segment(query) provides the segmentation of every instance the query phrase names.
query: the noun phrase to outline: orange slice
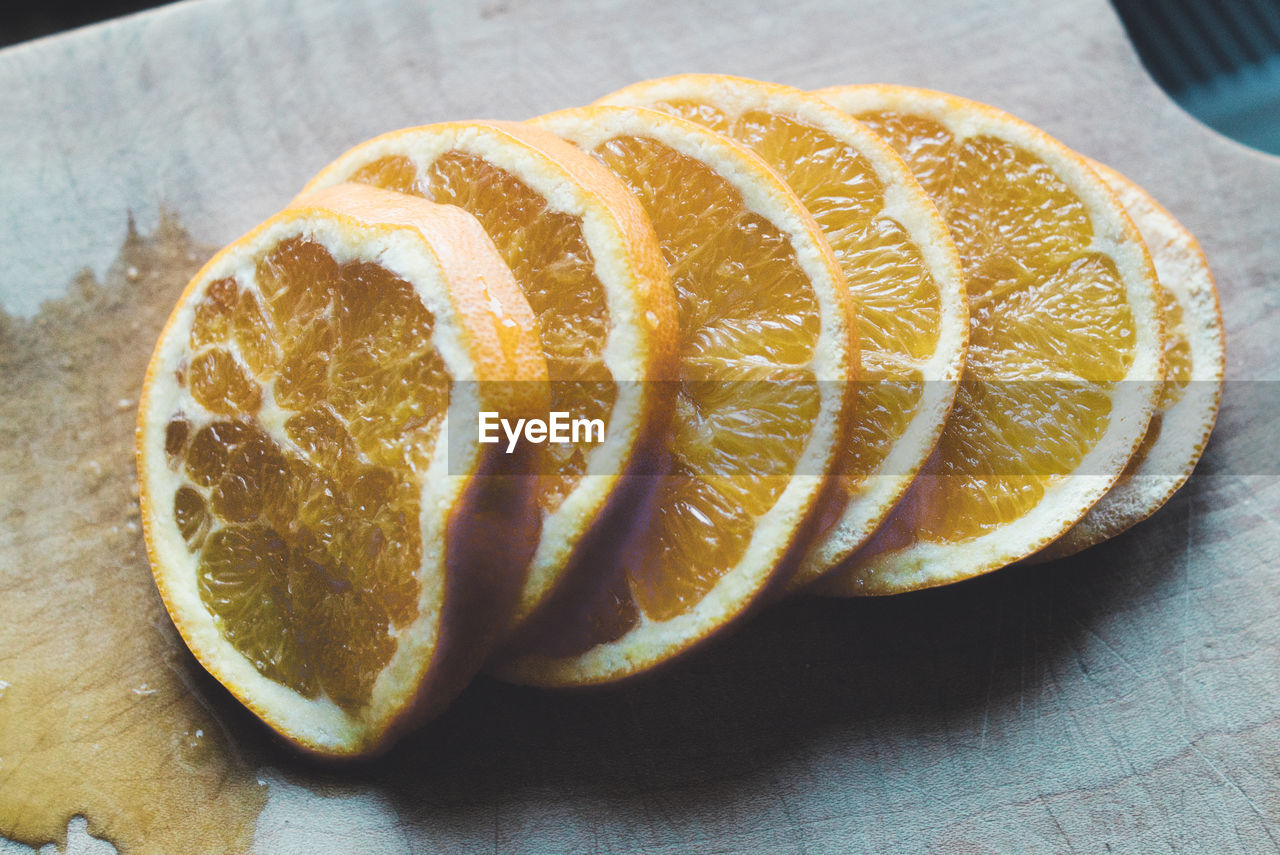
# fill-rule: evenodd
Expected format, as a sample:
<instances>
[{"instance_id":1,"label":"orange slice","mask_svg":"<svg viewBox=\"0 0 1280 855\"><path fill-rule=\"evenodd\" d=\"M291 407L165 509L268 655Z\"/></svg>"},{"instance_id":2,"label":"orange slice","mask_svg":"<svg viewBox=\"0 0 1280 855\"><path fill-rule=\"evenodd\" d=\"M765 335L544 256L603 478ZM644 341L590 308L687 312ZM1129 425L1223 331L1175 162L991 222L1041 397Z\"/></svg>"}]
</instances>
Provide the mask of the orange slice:
<instances>
[{"instance_id":1,"label":"orange slice","mask_svg":"<svg viewBox=\"0 0 1280 855\"><path fill-rule=\"evenodd\" d=\"M845 506L842 513L812 544L790 585L792 589L813 581L861 546L897 503L936 444L955 396L963 367L968 328L968 311L960 262L946 225L901 158L865 126L818 98L790 87L722 75L690 74L642 82L613 93L598 102L652 107L694 121L748 146L780 173L817 221L842 267L857 314L862 368L849 437L838 468Z\"/></svg>"},{"instance_id":2,"label":"orange slice","mask_svg":"<svg viewBox=\"0 0 1280 855\"><path fill-rule=\"evenodd\" d=\"M1130 461L1121 479L1076 525L1032 560L1045 560L1068 556L1120 533L1153 514L1186 482L1205 448L1218 411L1225 370L1225 339L1218 299L1207 260L1194 236L1142 188L1108 166L1091 161L1091 165L1119 197L1137 226L1153 258L1160 285L1160 297L1166 337L1164 347L1166 378L1158 409L1138 451Z\"/></svg>"},{"instance_id":3,"label":"orange slice","mask_svg":"<svg viewBox=\"0 0 1280 855\"><path fill-rule=\"evenodd\" d=\"M751 151L689 122L642 108L594 107L561 112L534 120L599 158L635 193L654 224L676 288L680 327L680 380L665 477L654 479L654 500L628 531L616 530L595 558L597 584L549 612L496 669L505 679L541 685L577 685L607 682L634 675L681 654L743 615L780 571L793 548L800 545L841 442L856 370L855 320L839 268L814 221L782 181Z\"/></svg>"},{"instance_id":4,"label":"orange slice","mask_svg":"<svg viewBox=\"0 0 1280 855\"><path fill-rule=\"evenodd\" d=\"M325 755L346 756L376 752L406 725L440 709L469 680L510 615L532 547L536 512L523 479L490 477L497 447L442 437L446 417L472 424L485 406L528 412L545 406L545 368L536 336L536 321L492 244L474 219L458 210L367 187L339 186L301 200L217 254L190 282L162 333L146 376L137 433L142 516L156 583L174 623L199 661L262 720L299 747ZM510 535L505 541L488 540L484 529L501 524Z\"/></svg>"},{"instance_id":5,"label":"orange slice","mask_svg":"<svg viewBox=\"0 0 1280 855\"><path fill-rule=\"evenodd\" d=\"M948 583L997 569L1035 552L1070 528L1116 481L1149 425L1162 379L1162 337L1154 271L1139 234L1114 195L1081 158L1034 127L986 105L939 93L894 86L853 86L822 90L819 95L872 126L903 156L948 223L965 267L971 315L969 348L964 381L936 451L894 513L848 565L822 581L821 591L837 595L885 594Z\"/></svg>"},{"instance_id":6,"label":"orange slice","mask_svg":"<svg viewBox=\"0 0 1280 855\"><path fill-rule=\"evenodd\" d=\"M535 612L575 563L584 536L599 517L604 519L625 473L644 464L669 417L670 397L658 381L674 377L675 341L674 298L651 226L638 203L612 174L593 159L549 133L515 123L471 121L410 128L378 137L349 151L314 178L308 190L348 180L375 185L462 207L479 219L510 268L538 318L552 386L551 409L574 419L600 420L604 426L603 443L547 444L539 500L543 513L541 536L513 622L513 631Z\"/></svg>"}]
</instances>

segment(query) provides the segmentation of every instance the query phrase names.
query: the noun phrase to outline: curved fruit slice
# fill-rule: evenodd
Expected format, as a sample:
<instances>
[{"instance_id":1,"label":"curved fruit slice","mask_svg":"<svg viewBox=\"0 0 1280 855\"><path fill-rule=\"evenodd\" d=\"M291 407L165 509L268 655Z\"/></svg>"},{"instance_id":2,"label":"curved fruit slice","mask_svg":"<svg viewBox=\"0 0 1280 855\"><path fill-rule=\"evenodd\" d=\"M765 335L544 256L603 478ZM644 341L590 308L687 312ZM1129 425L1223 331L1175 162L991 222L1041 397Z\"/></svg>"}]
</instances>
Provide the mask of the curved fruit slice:
<instances>
[{"instance_id":1,"label":"curved fruit slice","mask_svg":"<svg viewBox=\"0 0 1280 855\"><path fill-rule=\"evenodd\" d=\"M137 434L142 516L156 582L173 621L196 657L231 692L281 735L306 750L333 756L364 755L382 748L404 726L441 708L469 679L510 615L532 547L536 513L525 479L489 476L496 447L443 439L444 416L474 425L480 408L497 406L527 412L545 406L546 372L532 313L479 224L459 210L372 188L346 185L304 198L217 254L192 280L163 330L145 380ZM502 543L486 542L485 528L500 524L511 536Z\"/></svg>"},{"instance_id":2,"label":"curved fruit slice","mask_svg":"<svg viewBox=\"0 0 1280 855\"><path fill-rule=\"evenodd\" d=\"M819 583L823 594L885 594L949 583L1002 567L1035 552L1070 528L1116 481L1149 425L1162 380L1162 337L1154 271L1139 234L1113 194L1080 157L1035 128L991 107L945 94L894 86L851 86L817 93L870 125L903 156L948 223L965 267L971 315L969 347L964 381L936 451L894 513L850 563Z\"/></svg>"},{"instance_id":3,"label":"curved fruit slice","mask_svg":"<svg viewBox=\"0 0 1280 855\"><path fill-rule=\"evenodd\" d=\"M1152 515L1186 482L1206 446L1218 412L1225 370L1225 339L1217 294L1206 258L1194 236L1139 186L1109 167L1091 161L1091 165L1121 199L1145 240L1158 274L1165 333L1166 378L1156 414L1141 445L1118 482L1070 531L1032 558L1038 561L1067 556L1114 536Z\"/></svg>"},{"instance_id":4,"label":"curved fruit slice","mask_svg":"<svg viewBox=\"0 0 1280 855\"><path fill-rule=\"evenodd\" d=\"M604 440L597 444L545 444L539 500L543 513L541 535L513 621L513 631L528 619L576 563L589 528L610 509L620 511L622 476L657 453L652 446L669 420L670 394L659 381L672 379L675 369L675 300L652 229L638 203L612 174L593 159L549 133L515 123L472 121L432 125L391 132L352 149L311 180L308 190L346 181L370 184L462 207L479 219L510 268L538 318L552 387L551 410L604 423Z\"/></svg>"},{"instance_id":5,"label":"curved fruit slice","mask_svg":"<svg viewBox=\"0 0 1280 855\"><path fill-rule=\"evenodd\" d=\"M816 579L861 546L901 498L935 445L954 399L963 367L968 328L968 310L960 262L946 225L901 158L865 126L815 96L787 87L723 75L689 74L638 83L605 97L599 103L651 107L694 121L748 146L777 170L816 219L839 261L858 314L861 372L849 439L838 463L844 511L812 544L789 586L795 589Z\"/></svg>"},{"instance_id":6,"label":"curved fruit slice","mask_svg":"<svg viewBox=\"0 0 1280 855\"><path fill-rule=\"evenodd\" d=\"M681 339L680 383L669 446L670 462L646 511L596 554L597 586L560 600L496 669L505 679L543 685L579 685L623 679L677 656L742 615L782 568L790 550L802 540L841 442L856 370L855 321L837 263L811 217L771 169L747 150L694 124L650 110L591 106L534 120L593 154L620 176L641 201L654 224L676 288Z\"/></svg>"}]
</instances>

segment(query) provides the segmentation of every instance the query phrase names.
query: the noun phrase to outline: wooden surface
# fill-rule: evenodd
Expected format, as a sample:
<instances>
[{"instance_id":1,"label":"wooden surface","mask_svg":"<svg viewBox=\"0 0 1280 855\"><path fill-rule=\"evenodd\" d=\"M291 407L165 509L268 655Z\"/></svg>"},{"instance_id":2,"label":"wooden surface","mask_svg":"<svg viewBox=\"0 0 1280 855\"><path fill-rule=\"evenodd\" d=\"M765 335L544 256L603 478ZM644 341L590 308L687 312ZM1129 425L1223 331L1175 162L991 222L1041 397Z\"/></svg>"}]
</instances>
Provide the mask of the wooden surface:
<instances>
[{"instance_id":1,"label":"wooden surface","mask_svg":"<svg viewBox=\"0 0 1280 855\"><path fill-rule=\"evenodd\" d=\"M358 140L400 126L461 117L521 118L588 101L637 79L686 71L723 71L808 87L881 80L941 88L1001 106L1139 181L1200 237L1217 276L1228 333L1228 384L1218 428L1198 472L1172 503L1140 528L1071 560L1007 571L958 587L874 602L786 602L711 649L641 684L591 693L555 694L480 681L440 720L377 766L326 775L268 744L228 697L205 684L189 658L175 662L269 791L252 842L259 852L777 853L893 852L998 853L1126 852L1255 853L1280 851L1280 474L1277 466L1280 161L1224 140L1180 112L1145 75L1106 0L882 3L500 2L481 4L204 0L0 53L0 305L18 318L35 316L42 299L61 296L83 266L108 282L132 213L144 234L169 210L203 248L231 239L283 205L313 172ZM57 491L47 518L31 514L12 485L0 510L0 580L29 578L30 556L63 556L99 531L60 529ZM43 344L10 335L8 372L56 358L61 314L22 328L51 331ZM0 628L0 681L39 645L35 614L29 626ZM91 383L94 366L75 366L89 381L69 386L91 413L129 397ZM65 621L82 621L102 592L67 585ZM7 698L0 688L0 793L25 746L3 744ZM10 422L6 442L40 444L12 426L40 424L36 412ZM123 478L133 465L123 452L94 463ZM121 557L119 572L146 577L145 558ZM84 674L56 674L72 696ZM113 830L90 814L90 829Z\"/></svg>"}]
</instances>

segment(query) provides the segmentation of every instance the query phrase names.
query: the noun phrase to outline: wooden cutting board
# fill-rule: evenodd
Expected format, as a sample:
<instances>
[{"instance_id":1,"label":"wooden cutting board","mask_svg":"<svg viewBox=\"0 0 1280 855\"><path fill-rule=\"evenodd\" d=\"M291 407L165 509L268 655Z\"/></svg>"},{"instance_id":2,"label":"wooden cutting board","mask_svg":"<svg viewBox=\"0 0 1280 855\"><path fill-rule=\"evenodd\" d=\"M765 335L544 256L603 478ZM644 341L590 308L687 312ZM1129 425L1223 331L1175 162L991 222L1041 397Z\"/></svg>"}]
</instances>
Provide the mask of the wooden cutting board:
<instances>
[{"instance_id":1,"label":"wooden cutting board","mask_svg":"<svg viewBox=\"0 0 1280 855\"><path fill-rule=\"evenodd\" d=\"M38 846L68 833L73 851L104 851L90 834L130 852L885 853L1280 852L1280 468L1277 464L1280 162L1219 137L1181 112L1146 76L1106 0L882 3L803 0L725 4L631 0L531 4L204 0L0 52L0 330L0 836ZM797 601L775 607L714 648L640 684L586 693L537 692L480 679L447 714L379 763L347 769L321 769L280 748L184 651L154 594L138 528L131 448L133 409L150 346L185 279L211 251L282 206L318 168L357 141L400 126L463 117L522 118L588 101L637 79L693 70L729 72L806 87L884 80L945 89L1005 108L1141 182L1201 238L1218 278L1228 334L1229 376L1219 427L1195 477L1163 511L1126 535L1068 561L1006 571L957 587L873 602ZM2 855L31 851L0 839Z\"/></svg>"}]
</instances>

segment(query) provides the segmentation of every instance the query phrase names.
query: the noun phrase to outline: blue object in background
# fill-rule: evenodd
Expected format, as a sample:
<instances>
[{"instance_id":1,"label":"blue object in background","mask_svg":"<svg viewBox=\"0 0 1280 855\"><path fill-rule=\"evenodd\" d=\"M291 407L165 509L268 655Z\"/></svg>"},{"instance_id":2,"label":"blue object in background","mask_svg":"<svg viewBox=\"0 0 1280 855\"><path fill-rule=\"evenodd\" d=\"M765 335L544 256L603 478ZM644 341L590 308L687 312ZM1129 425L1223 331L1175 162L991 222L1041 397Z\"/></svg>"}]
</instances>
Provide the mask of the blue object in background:
<instances>
[{"instance_id":1,"label":"blue object in background","mask_svg":"<svg viewBox=\"0 0 1280 855\"><path fill-rule=\"evenodd\" d=\"M1280 155L1280 0L1112 0L1145 66L1162 88L1193 116L1227 136L1260 150Z\"/></svg>"}]
</instances>

